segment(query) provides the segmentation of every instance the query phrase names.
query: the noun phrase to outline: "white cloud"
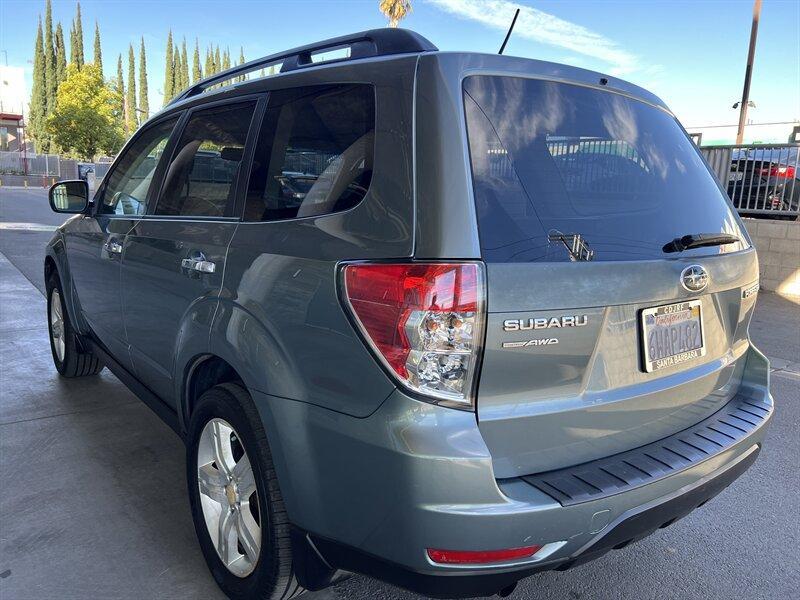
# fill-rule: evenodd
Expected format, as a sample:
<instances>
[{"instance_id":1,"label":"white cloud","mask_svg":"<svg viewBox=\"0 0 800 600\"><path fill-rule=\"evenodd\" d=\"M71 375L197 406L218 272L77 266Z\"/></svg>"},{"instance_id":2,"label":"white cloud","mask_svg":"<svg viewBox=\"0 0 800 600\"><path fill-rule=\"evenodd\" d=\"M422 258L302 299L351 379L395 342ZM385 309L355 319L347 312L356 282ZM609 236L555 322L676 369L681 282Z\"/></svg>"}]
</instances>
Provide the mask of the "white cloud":
<instances>
[{"instance_id":1,"label":"white cloud","mask_svg":"<svg viewBox=\"0 0 800 600\"><path fill-rule=\"evenodd\" d=\"M610 65L608 73L620 76L636 71L639 67L639 61L637 56L623 49L614 41L585 27L531 7L527 7L505 0L429 0L429 2L443 10L459 17L475 21L504 32L508 29L517 7L521 9L512 37L518 37L568 50L575 53L604 61Z\"/></svg>"}]
</instances>

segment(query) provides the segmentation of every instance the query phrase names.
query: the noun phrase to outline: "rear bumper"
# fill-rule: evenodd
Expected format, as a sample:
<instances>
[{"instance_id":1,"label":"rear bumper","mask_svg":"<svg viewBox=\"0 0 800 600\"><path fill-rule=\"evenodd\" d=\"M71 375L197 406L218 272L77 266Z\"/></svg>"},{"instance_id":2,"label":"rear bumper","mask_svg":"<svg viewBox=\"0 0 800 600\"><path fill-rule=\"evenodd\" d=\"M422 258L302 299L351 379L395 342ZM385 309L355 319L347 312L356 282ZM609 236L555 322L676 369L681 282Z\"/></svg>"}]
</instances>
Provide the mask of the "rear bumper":
<instances>
[{"instance_id":1,"label":"rear bumper","mask_svg":"<svg viewBox=\"0 0 800 600\"><path fill-rule=\"evenodd\" d=\"M482 439L474 414L421 403L396 391L370 416L359 420L311 405L253 393L265 423L291 523L310 539L329 566L364 573L434 597L488 595L536 571L570 567L639 538L674 521L717 494L750 467L760 448L774 407L768 389L766 360L754 351L736 401L747 400L762 407L761 416L743 435L704 457L690 461L666 474L619 490L569 501L546 492L522 478L498 481L494 474L491 455ZM478 566L444 566L430 562L425 549L491 550L535 545L546 547L531 558L500 565Z\"/></svg>"},{"instance_id":2,"label":"rear bumper","mask_svg":"<svg viewBox=\"0 0 800 600\"><path fill-rule=\"evenodd\" d=\"M417 572L331 540L309 535L314 545L328 564L338 569L365 574L421 594L442 598L456 598L494 595L499 591L534 573L552 569L564 570L597 558L611 550L621 548L675 522L715 496L734 481L753 464L760 450L760 445L755 444L724 469L700 480L693 485L678 489L672 496L627 512L618 518L616 522L608 526L573 557L552 561L548 561L514 570L464 574L458 573L429 574Z\"/></svg>"}]
</instances>

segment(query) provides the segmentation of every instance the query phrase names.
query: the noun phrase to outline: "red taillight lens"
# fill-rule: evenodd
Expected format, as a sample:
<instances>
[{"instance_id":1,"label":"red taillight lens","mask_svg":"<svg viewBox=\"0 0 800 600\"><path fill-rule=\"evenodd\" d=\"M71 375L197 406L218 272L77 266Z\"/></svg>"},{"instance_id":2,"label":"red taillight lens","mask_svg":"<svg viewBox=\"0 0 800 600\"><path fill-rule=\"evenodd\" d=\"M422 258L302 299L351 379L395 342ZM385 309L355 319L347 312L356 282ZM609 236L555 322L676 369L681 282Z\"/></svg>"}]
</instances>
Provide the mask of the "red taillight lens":
<instances>
[{"instance_id":1,"label":"red taillight lens","mask_svg":"<svg viewBox=\"0 0 800 600\"><path fill-rule=\"evenodd\" d=\"M489 564L516 560L533 556L543 547L539 545L525 547L501 550L483 551L457 551L449 550L427 549L427 554L432 561L441 564Z\"/></svg>"},{"instance_id":2,"label":"red taillight lens","mask_svg":"<svg viewBox=\"0 0 800 600\"><path fill-rule=\"evenodd\" d=\"M484 294L481 266L476 263L429 263L373 264L358 263L345 265L343 275L345 297L352 313L363 333L384 363L402 384L416 392L441 400L467 406L472 404L472 389L482 337L483 317L482 310Z\"/></svg>"},{"instance_id":3,"label":"red taillight lens","mask_svg":"<svg viewBox=\"0 0 800 600\"><path fill-rule=\"evenodd\" d=\"M796 173L795 167L789 166L773 166L769 168L762 168L760 172L762 176L770 177L787 178L794 178Z\"/></svg>"}]
</instances>

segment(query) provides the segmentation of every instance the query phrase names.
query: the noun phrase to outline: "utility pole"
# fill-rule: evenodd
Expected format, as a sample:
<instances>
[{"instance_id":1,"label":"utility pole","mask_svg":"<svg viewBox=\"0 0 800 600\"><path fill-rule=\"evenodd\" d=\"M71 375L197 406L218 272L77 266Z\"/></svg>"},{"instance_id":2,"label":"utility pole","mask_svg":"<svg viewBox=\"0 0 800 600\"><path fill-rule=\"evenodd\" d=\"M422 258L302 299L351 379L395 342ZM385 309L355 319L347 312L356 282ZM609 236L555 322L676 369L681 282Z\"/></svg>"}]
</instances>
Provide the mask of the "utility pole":
<instances>
[{"instance_id":1,"label":"utility pole","mask_svg":"<svg viewBox=\"0 0 800 600\"><path fill-rule=\"evenodd\" d=\"M755 50L762 0L754 0L753 13L749 48L742 97L740 108L740 114L736 140L737 145L742 144L745 124L746 120Z\"/></svg>"}]
</instances>

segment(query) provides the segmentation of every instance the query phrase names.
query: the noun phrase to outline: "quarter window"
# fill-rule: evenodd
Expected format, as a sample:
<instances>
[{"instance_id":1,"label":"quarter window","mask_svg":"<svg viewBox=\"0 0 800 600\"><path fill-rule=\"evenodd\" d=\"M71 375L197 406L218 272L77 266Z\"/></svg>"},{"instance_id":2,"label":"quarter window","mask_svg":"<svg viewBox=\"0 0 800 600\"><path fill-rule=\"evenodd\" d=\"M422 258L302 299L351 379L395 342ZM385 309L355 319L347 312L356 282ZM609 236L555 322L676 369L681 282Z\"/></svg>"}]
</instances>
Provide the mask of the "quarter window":
<instances>
[{"instance_id":1,"label":"quarter window","mask_svg":"<svg viewBox=\"0 0 800 600\"><path fill-rule=\"evenodd\" d=\"M243 156L247 135L255 108L256 102L247 102L214 107L198 111L192 114L173 153L173 157L167 169L161 195L154 214L174 216L227 216L232 214L236 185L236 180Z\"/></svg>"},{"instance_id":2,"label":"quarter window","mask_svg":"<svg viewBox=\"0 0 800 600\"><path fill-rule=\"evenodd\" d=\"M99 209L102 214L133 215L141 215L145 213L148 194L157 165L171 134L174 129L178 119L174 117L163 121L152 126L135 139L113 167L103 191Z\"/></svg>"},{"instance_id":3,"label":"quarter window","mask_svg":"<svg viewBox=\"0 0 800 600\"><path fill-rule=\"evenodd\" d=\"M299 88L272 92L259 137L248 187L245 214L245 221L266 221L324 215L352 208L364 198L371 180L374 149L374 92L371 86L362 84Z\"/></svg>"}]
</instances>

